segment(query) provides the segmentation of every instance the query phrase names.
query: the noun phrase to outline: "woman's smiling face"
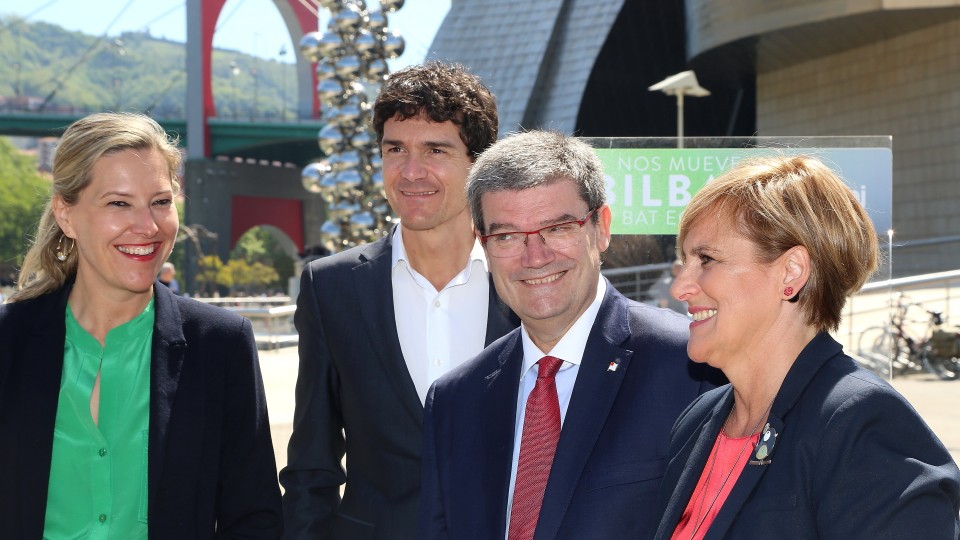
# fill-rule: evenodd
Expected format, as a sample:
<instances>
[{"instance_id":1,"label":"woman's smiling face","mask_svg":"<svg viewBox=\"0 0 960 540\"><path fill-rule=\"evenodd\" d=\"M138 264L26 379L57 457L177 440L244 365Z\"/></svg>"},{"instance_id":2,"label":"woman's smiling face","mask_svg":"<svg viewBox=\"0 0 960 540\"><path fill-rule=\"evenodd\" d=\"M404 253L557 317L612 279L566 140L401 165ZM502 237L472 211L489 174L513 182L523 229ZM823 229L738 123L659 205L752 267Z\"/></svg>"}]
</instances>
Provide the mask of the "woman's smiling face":
<instances>
[{"instance_id":1,"label":"woman's smiling face","mask_svg":"<svg viewBox=\"0 0 960 540\"><path fill-rule=\"evenodd\" d=\"M58 223L66 235L75 240L78 253L77 286L91 291L97 290L99 296L151 293L153 284L161 266L171 252L178 232L179 220L174 202L174 192L166 161L158 151L150 149L125 149L102 156L91 169L91 180L74 205L68 205L61 199L55 198L53 204Z\"/></svg>"},{"instance_id":2,"label":"woman's smiling face","mask_svg":"<svg viewBox=\"0 0 960 540\"><path fill-rule=\"evenodd\" d=\"M762 342L770 338L769 332L782 306L780 291L781 277L773 264L760 264L755 244L737 233L737 228L728 220L705 219L697 221L685 236L682 248L684 263L671 288L671 294L676 298L687 303L692 319L687 353L694 360L722 369L732 361L745 357Z\"/></svg>"}]
</instances>

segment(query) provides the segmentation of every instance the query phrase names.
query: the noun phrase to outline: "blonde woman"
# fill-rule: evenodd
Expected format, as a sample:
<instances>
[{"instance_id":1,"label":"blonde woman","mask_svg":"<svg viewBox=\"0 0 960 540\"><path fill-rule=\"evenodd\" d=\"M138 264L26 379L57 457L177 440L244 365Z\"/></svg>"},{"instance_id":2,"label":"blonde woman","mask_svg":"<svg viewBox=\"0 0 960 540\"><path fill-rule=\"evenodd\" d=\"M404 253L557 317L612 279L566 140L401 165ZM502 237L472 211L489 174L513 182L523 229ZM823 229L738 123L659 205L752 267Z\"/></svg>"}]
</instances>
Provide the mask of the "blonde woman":
<instances>
[{"instance_id":1,"label":"blonde woman","mask_svg":"<svg viewBox=\"0 0 960 540\"><path fill-rule=\"evenodd\" d=\"M55 153L51 194L10 303L0 306L0 498L1 528L15 538L209 538L214 537L277 538L280 533L280 496L255 343L249 321L222 310L177 296L155 278L174 245L179 223L175 204L180 153L156 122L143 115L104 113L85 117L67 128Z\"/></svg>"}]
</instances>

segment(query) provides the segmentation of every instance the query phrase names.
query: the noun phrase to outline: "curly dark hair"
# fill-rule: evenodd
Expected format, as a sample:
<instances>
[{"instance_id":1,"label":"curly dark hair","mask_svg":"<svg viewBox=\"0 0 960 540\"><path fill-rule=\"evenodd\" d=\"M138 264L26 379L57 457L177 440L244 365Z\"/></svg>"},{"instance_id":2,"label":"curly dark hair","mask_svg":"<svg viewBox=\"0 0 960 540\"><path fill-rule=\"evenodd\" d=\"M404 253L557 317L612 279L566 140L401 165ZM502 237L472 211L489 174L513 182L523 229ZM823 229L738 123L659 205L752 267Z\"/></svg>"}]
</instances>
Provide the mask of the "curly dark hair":
<instances>
[{"instance_id":1,"label":"curly dark hair","mask_svg":"<svg viewBox=\"0 0 960 540\"><path fill-rule=\"evenodd\" d=\"M423 114L431 121L439 123L450 121L458 126L461 139L473 159L497 140L498 120L496 104L494 96L478 77L470 73L460 64L449 64L435 61L406 68L390 75L382 87L374 105L373 114L373 124L378 144L382 141L384 124L389 119L403 120Z\"/></svg>"}]
</instances>

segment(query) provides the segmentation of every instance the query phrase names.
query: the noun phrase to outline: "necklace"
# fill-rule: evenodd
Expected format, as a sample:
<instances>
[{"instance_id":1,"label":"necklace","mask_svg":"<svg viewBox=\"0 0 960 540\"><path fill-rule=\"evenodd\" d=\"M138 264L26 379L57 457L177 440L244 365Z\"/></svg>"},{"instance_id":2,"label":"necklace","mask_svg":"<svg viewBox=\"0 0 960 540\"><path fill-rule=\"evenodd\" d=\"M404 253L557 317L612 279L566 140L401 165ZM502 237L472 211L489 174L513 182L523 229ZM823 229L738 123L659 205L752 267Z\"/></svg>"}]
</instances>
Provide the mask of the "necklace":
<instances>
[{"instance_id":1,"label":"necklace","mask_svg":"<svg viewBox=\"0 0 960 540\"><path fill-rule=\"evenodd\" d=\"M734 462L726 473L723 480L706 509L702 509L702 502L706 496L706 489L712 476L713 470L717 460L724 429L731 417L736 407L736 400L724 423L721 427L721 431L708 459L710 464L704 484L704 490L700 493L701 510L698 514L696 524L690 536L691 540L695 537L700 528L703 524L737 466L740 462L745 450L749 445L755 432L759 429L760 425L768 416L773 403L772 401L751 432L747 434Z\"/></svg>"}]
</instances>

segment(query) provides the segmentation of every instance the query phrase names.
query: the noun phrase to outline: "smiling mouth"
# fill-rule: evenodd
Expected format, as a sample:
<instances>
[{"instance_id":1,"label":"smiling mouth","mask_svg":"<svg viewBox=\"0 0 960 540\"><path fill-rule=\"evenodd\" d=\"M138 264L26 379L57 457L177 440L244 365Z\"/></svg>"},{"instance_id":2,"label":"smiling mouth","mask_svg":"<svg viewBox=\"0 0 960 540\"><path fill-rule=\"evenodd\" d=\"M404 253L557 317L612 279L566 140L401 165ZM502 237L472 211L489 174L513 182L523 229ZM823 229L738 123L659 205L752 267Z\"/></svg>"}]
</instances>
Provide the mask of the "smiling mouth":
<instances>
[{"instance_id":1,"label":"smiling mouth","mask_svg":"<svg viewBox=\"0 0 960 540\"><path fill-rule=\"evenodd\" d=\"M408 191L401 191L402 194L406 196L426 196L435 194L438 192L435 190L433 191L422 191L418 192Z\"/></svg>"},{"instance_id":2,"label":"smiling mouth","mask_svg":"<svg viewBox=\"0 0 960 540\"><path fill-rule=\"evenodd\" d=\"M714 316L718 313L716 309L707 309L695 313L691 313L692 320L696 322L705 320Z\"/></svg>"},{"instance_id":3,"label":"smiling mouth","mask_svg":"<svg viewBox=\"0 0 960 540\"><path fill-rule=\"evenodd\" d=\"M537 285L550 283L556 281L566 273L566 270L543 278L522 280L523 282L529 285Z\"/></svg>"},{"instance_id":4,"label":"smiling mouth","mask_svg":"<svg viewBox=\"0 0 960 540\"><path fill-rule=\"evenodd\" d=\"M116 249L121 252L130 255L143 256L152 254L156 250L157 244L151 244L146 246L116 246Z\"/></svg>"}]
</instances>

